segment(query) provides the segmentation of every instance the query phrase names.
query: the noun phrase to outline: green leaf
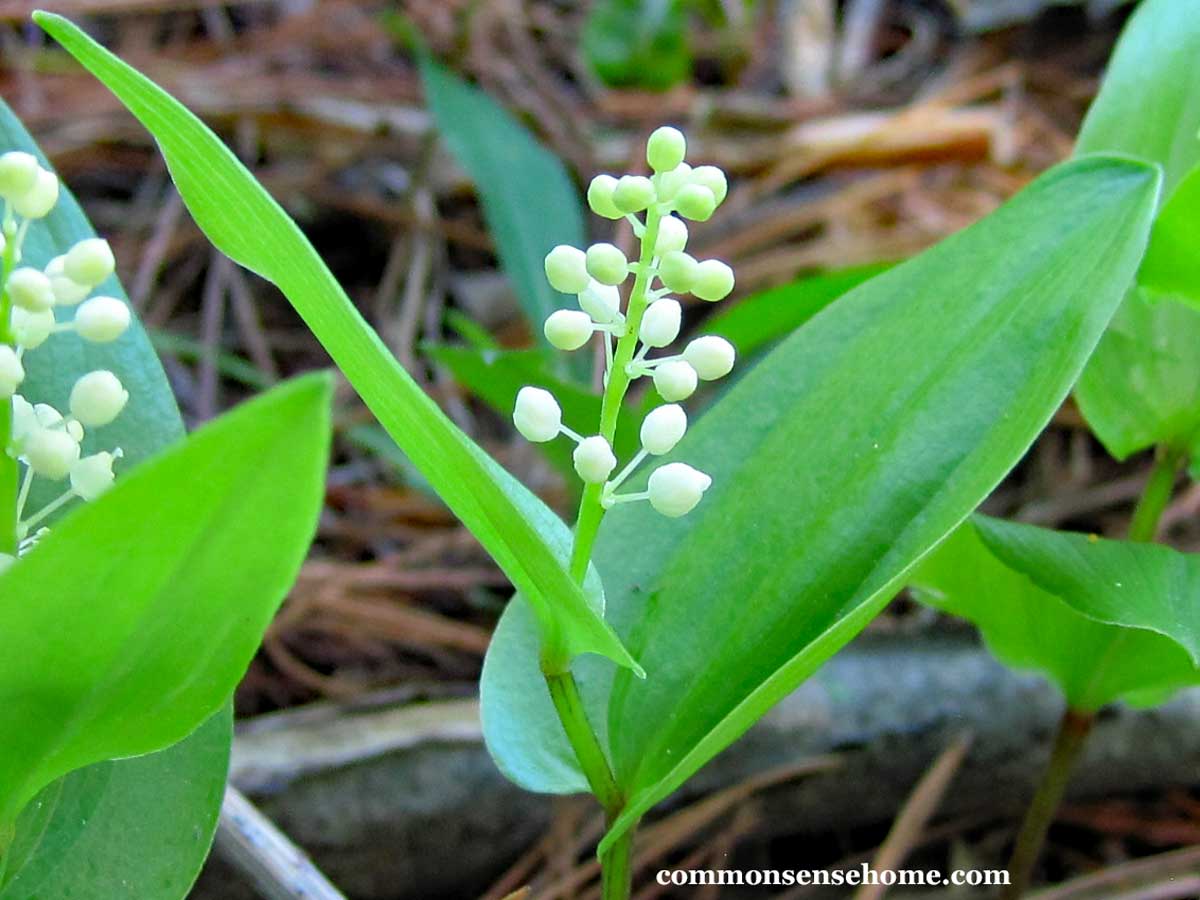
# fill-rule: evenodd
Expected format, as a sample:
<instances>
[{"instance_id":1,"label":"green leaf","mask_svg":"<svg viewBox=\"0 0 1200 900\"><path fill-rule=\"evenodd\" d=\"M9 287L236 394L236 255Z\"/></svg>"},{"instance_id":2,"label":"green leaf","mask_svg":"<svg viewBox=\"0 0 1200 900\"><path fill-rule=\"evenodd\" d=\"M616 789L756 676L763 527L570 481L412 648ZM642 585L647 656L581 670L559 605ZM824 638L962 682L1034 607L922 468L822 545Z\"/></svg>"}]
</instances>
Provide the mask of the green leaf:
<instances>
[{"instance_id":1,"label":"green leaf","mask_svg":"<svg viewBox=\"0 0 1200 900\"><path fill-rule=\"evenodd\" d=\"M155 136L186 206L214 245L236 262L278 285L382 424L464 524L472 531L536 612L542 632L545 661L555 669L577 654L596 653L640 671L611 629L590 607L584 594L488 467L486 454L460 431L402 368L354 306L292 220L219 139L203 123L167 93L100 46L65 18L39 11L34 19L107 86Z\"/></svg>"},{"instance_id":2,"label":"green leaf","mask_svg":"<svg viewBox=\"0 0 1200 900\"><path fill-rule=\"evenodd\" d=\"M1187 175L1164 204L1153 229L1150 243L1139 274L1139 283L1146 288L1161 293L1184 295L1193 304L1200 303L1200 165L1196 165Z\"/></svg>"},{"instance_id":3,"label":"green leaf","mask_svg":"<svg viewBox=\"0 0 1200 900\"><path fill-rule=\"evenodd\" d=\"M108 896L120 891L103 889L103 878L114 877L131 893L146 900L175 900L184 894L201 869L215 830L226 776L231 739L230 714L221 713L187 739L167 749L136 759L99 763L51 784L18 821L14 845L4 868L9 881L0 894L4 900L23 900L32 893L40 900L65 900L86 894L88 884ZM183 424L162 368L136 318L121 340L98 347L66 334L55 337L24 359L27 377L21 388L25 396L63 408L77 373L101 367L115 372L131 392L132 402L114 424L90 433L86 443L89 451L120 445L126 454L119 468L124 470L183 437ZM24 244L25 262L40 266L94 232L72 194L64 186L54 211L32 228ZM0 101L0 147L33 153L48 168L48 161L7 105ZM100 287L106 295L126 298L115 276ZM32 507L51 499L52 485L32 496Z\"/></svg>"},{"instance_id":4,"label":"green leaf","mask_svg":"<svg viewBox=\"0 0 1200 900\"><path fill-rule=\"evenodd\" d=\"M1102 331L1141 255L1156 200L1157 172L1136 162L1093 158L1053 169L994 214L937 247L867 282L822 311L764 358L696 422L674 456L710 473L715 481L698 508L682 520L665 520L643 505L627 504L610 512L600 533L596 564L604 579L610 620L652 667L647 681L596 679L583 690L591 709L606 709L610 751L630 806L606 839L610 841L736 738L863 627L893 595L909 569L972 510L1004 476L1053 414ZM505 768L554 791L570 786L560 771L538 774L539 758L508 759ZM552 710L527 712L525 742L534 749L554 738ZM518 667L512 647L495 642L485 666ZM484 718L496 699L484 693Z\"/></svg>"},{"instance_id":5,"label":"green leaf","mask_svg":"<svg viewBox=\"0 0 1200 900\"><path fill-rule=\"evenodd\" d=\"M1073 709L1092 711L1119 699L1138 701L1149 692L1167 691L1196 682L1197 670L1178 642L1140 628L1105 623L1086 614L1044 583L1024 575L1024 567L1011 568L1003 559L1004 529L1012 528L1029 533L1027 541L1045 541L1047 549L1059 535L1052 531L1000 522L977 515L963 525L922 562L908 580L919 599L946 612L966 618L977 626L992 652L1008 666L1039 671L1055 682Z\"/></svg>"},{"instance_id":6,"label":"green leaf","mask_svg":"<svg viewBox=\"0 0 1200 900\"><path fill-rule=\"evenodd\" d=\"M440 134L476 185L489 231L496 240L498 255L539 342L549 347L541 325L554 310L574 306L569 297L554 290L545 279L544 258L558 243L585 247L586 237L578 192L561 161L534 138L522 125L485 93L467 84L422 52L420 66L428 104ZM590 369L586 353L576 357L575 371L585 375Z\"/></svg>"},{"instance_id":7,"label":"green leaf","mask_svg":"<svg viewBox=\"0 0 1200 900\"><path fill-rule=\"evenodd\" d=\"M31 552L0 577L0 595L17 601L0 606L0 798L0 832L49 783L67 773L99 761L153 752L184 738L226 703L304 559L323 499L330 426L331 377L319 374L296 380L240 407L123 477L100 500L74 508Z\"/></svg>"},{"instance_id":8,"label":"green leaf","mask_svg":"<svg viewBox=\"0 0 1200 900\"><path fill-rule=\"evenodd\" d=\"M1187 650L1195 664L1200 664L1200 556L1182 553L1162 545L1103 539L1094 536L1056 531L981 517L977 525L990 550L1007 566L1022 573L1041 588L1059 597L1079 612L1103 623L1150 630L1175 641Z\"/></svg>"},{"instance_id":9,"label":"green leaf","mask_svg":"<svg viewBox=\"0 0 1200 900\"><path fill-rule=\"evenodd\" d=\"M1142 449L1160 444L1185 450L1193 445L1200 427L1200 312L1180 300L1169 297L1154 297L1135 287L1129 292L1080 378L1075 394L1081 413L1109 452L1119 461Z\"/></svg>"},{"instance_id":10,"label":"green leaf","mask_svg":"<svg viewBox=\"0 0 1200 900\"><path fill-rule=\"evenodd\" d=\"M228 706L183 741L163 751L131 759L90 765L51 784L32 801L18 821L17 838L11 849L7 881L0 890L0 900L76 900L87 897L135 897L139 900L178 900L187 894L199 872L215 831L224 792L232 733L232 714Z\"/></svg>"},{"instance_id":11,"label":"green leaf","mask_svg":"<svg viewBox=\"0 0 1200 900\"><path fill-rule=\"evenodd\" d=\"M682 0L599 0L592 5L582 33L582 49L589 64L598 77L608 85L666 90L686 79L690 75L692 60L686 33L686 3Z\"/></svg>"},{"instance_id":12,"label":"green leaf","mask_svg":"<svg viewBox=\"0 0 1200 900\"><path fill-rule=\"evenodd\" d=\"M862 283L890 268L891 264L872 264L823 273L803 278L789 284L769 289L740 301L729 309L707 320L703 326L703 333L720 335L733 343L742 359L790 334L835 300Z\"/></svg>"}]
</instances>

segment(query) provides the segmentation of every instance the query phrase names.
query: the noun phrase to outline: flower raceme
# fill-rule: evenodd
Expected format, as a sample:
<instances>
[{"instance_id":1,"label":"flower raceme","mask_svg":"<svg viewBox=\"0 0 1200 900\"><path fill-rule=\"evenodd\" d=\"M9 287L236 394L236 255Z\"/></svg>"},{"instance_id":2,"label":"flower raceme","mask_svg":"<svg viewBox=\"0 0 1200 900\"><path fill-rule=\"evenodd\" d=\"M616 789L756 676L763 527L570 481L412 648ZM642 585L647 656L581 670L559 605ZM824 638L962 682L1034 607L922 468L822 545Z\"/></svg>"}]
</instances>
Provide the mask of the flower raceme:
<instances>
[{"instance_id":1,"label":"flower raceme","mask_svg":"<svg viewBox=\"0 0 1200 900\"><path fill-rule=\"evenodd\" d=\"M29 551L46 529L33 531L45 518L75 498L90 502L104 493L114 482L113 464L122 456L120 448L84 456L80 450L86 429L102 428L118 418L130 397L116 375L103 369L80 374L70 394L66 414L48 404L31 402L19 392L25 377L24 359L56 334L72 332L85 341L104 344L119 339L129 327L132 318L128 306L119 298L89 295L114 272L115 262L109 243L99 238L84 239L40 269L22 264L22 247L31 224L50 214L59 199L59 179L28 153L13 151L0 155L0 197L4 206L0 246L0 403L10 404L9 426L0 443L0 451L23 467L16 509L0 510L0 515L16 523L18 555ZM64 483L65 493L41 510L25 517L25 507L34 477ZM0 553L0 572L14 561L13 555ZM55 311L74 308L73 317L62 321Z\"/></svg>"},{"instance_id":2,"label":"flower raceme","mask_svg":"<svg viewBox=\"0 0 1200 900\"><path fill-rule=\"evenodd\" d=\"M725 173L713 166L692 167L684 161L687 140L676 128L660 127L649 138L646 155L653 175L595 176L586 193L591 210L604 218L629 220L640 243L639 259L631 261L613 243L597 243L585 249L560 244L545 258L545 272L550 285L560 292L577 295L579 308L555 311L545 322L544 334L551 345L563 351L579 350L599 334L605 347L605 394L601 433L584 437L563 424L561 408L550 391L528 385L519 392L513 416L516 427L529 441L544 442L563 434L578 444L573 456L575 470L587 485L598 485L601 510L625 502L647 500L655 510L672 518L693 510L712 481L707 475L681 462L663 464L650 474L645 492L620 494L616 490L648 456L660 456L671 451L687 431L687 415L678 403L690 397L701 380L712 381L730 373L736 356L731 343L719 337L705 336L689 342L681 353L650 358L647 354L675 343L681 329L682 305L672 294L691 294L704 301L718 302L734 290L734 273L728 265L717 259L698 260L686 252L689 235L686 220L706 221L727 196ZM641 426L642 449L614 476L618 463L612 449L616 417L629 382L648 375L665 404L649 412ZM625 310L621 305L621 286L633 275L634 281Z\"/></svg>"}]
</instances>

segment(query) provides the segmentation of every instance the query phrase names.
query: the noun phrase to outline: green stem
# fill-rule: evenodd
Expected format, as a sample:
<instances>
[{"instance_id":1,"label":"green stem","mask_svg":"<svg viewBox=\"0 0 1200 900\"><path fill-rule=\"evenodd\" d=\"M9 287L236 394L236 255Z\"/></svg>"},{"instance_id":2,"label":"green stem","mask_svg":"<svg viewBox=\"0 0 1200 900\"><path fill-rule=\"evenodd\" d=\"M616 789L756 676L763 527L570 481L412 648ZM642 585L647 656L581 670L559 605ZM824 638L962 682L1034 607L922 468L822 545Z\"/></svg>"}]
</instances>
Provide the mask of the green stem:
<instances>
[{"instance_id":1,"label":"green stem","mask_svg":"<svg viewBox=\"0 0 1200 900\"><path fill-rule=\"evenodd\" d=\"M13 404L11 399L0 401L0 552L15 556L19 545L17 514L19 487L18 462L7 454L7 448L11 442L13 422ZM10 236L6 243L0 275L0 344L12 345L14 341L11 326L11 300L5 287L15 262L15 240Z\"/></svg>"},{"instance_id":2,"label":"green stem","mask_svg":"<svg viewBox=\"0 0 1200 900\"><path fill-rule=\"evenodd\" d=\"M1063 714L1048 765L1022 824L1008 867L1010 882L1000 895L1000 900L1019 900L1027 889L1046 836L1062 798L1073 768L1079 758L1095 718L1095 714L1067 708Z\"/></svg>"},{"instance_id":3,"label":"green stem","mask_svg":"<svg viewBox=\"0 0 1200 900\"><path fill-rule=\"evenodd\" d=\"M1129 528L1128 539L1137 542L1152 542L1155 538L1159 521L1171 497L1178 472L1186 457L1184 452L1161 445L1156 449L1155 462L1149 478L1135 509Z\"/></svg>"},{"instance_id":4,"label":"green stem","mask_svg":"<svg viewBox=\"0 0 1200 900\"><path fill-rule=\"evenodd\" d=\"M610 820L615 819L623 807L624 799L616 782L603 749L587 718L579 690L572 674L568 672L546 675L546 682L561 723L592 791L605 810Z\"/></svg>"},{"instance_id":5,"label":"green stem","mask_svg":"<svg viewBox=\"0 0 1200 900\"><path fill-rule=\"evenodd\" d=\"M630 897L632 885L632 850L635 828L630 826L613 844L601 859L602 879L602 900L626 900Z\"/></svg>"}]
</instances>

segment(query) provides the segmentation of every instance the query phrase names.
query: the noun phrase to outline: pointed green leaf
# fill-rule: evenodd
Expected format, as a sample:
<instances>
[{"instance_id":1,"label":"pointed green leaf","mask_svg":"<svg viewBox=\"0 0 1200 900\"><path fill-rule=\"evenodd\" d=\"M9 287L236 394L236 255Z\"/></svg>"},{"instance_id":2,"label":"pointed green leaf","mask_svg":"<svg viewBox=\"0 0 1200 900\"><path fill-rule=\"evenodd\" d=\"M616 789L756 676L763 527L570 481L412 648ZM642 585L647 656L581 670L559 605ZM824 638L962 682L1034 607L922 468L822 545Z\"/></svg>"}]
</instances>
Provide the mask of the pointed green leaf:
<instances>
[{"instance_id":1,"label":"pointed green leaf","mask_svg":"<svg viewBox=\"0 0 1200 900\"><path fill-rule=\"evenodd\" d=\"M35 20L110 89L154 135L182 197L199 226L222 253L280 287L385 428L460 519L480 541L537 613L547 664L558 668L580 653L602 654L625 666L638 668L608 625L594 611L548 545L492 474L485 453L454 425L400 365L362 317L296 225L211 130L163 90L104 49L66 19L49 13L36 13Z\"/></svg>"},{"instance_id":2,"label":"pointed green leaf","mask_svg":"<svg viewBox=\"0 0 1200 900\"><path fill-rule=\"evenodd\" d=\"M1102 539L1095 536L1061 532L980 516L977 526L989 549L1007 566L1021 573L1039 587L1056 595L1084 615L1107 624L1146 629L1173 639L1188 651L1195 663L1200 666L1200 557L1157 544Z\"/></svg>"},{"instance_id":3,"label":"pointed green leaf","mask_svg":"<svg viewBox=\"0 0 1200 900\"><path fill-rule=\"evenodd\" d=\"M664 521L647 508L619 507L610 514L600 537L596 564L604 576L610 616L654 676L642 684L617 673L609 705L609 730L618 778L630 803L606 839L610 841L743 732L863 627L893 595L909 569L990 492L1040 432L1069 389L1117 304L1143 252L1159 187L1154 168L1124 160L1089 158L1053 169L987 219L858 288L823 311L742 378L681 443L677 455L712 475L715 482L698 509L682 521Z\"/></svg>"},{"instance_id":4,"label":"pointed green leaf","mask_svg":"<svg viewBox=\"0 0 1200 900\"><path fill-rule=\"evenodd\" d=\"M183 739L227 702L306 555L323 499L330 426L331 378L321 375L297 379L230 413L125 476L100 500L75 508L27 555L0 577L0 642L0 820L0 831L12 826L23 807L48 784L67 773L99 761L153 752Z\"/></svg>"},{"instance_id":5,"label":"pointed green leaf","mask_svg":"<svg viewBox=\"0 0 1200 900\"><path fill-rule=\"evenodd\" d=\"M966 618L977 626L992 652L1006 665L1041 672L1057 685L1072 708L1092 711L1119 699L1138 700L1149 692L1164 692L1197 682L1197 671L1184 649L1176 642L1151 631L1098 621L1016 568L1010 568L992 550L997 547L995 526L1009 526L976 514L952 534L910 575L909 582L919 599L946 612ZM1029 540L1054 539L1056 532L1025 526L1011 526L1031 533Z\"/></svg>"},{"instance_id":6,"label":"pointed green leaf","mask_svg":"<svg viewBox=\"0 0 1200 900\"><path fill-rule=\"evenodd\" d=\"M1147 253L1139 273L1139 283L1148 289L1160 293L1181 295L1193 304L1200 304L1200 165L1196 165L1187 175L1167 200L1155 223Z\"/></svg>"}]
</instances>

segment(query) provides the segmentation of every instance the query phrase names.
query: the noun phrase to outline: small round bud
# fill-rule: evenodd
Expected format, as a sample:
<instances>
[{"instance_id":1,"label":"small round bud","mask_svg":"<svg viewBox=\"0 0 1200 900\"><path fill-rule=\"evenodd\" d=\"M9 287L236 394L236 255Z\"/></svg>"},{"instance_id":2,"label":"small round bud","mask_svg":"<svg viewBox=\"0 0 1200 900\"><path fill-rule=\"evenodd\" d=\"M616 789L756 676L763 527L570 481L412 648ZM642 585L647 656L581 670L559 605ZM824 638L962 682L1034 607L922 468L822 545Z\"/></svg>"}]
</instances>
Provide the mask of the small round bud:
<instances>
[{"instance_id":1,"label":"small round bud","mask_svg":"<svg viewBox=\"0 0 1200 900\"><path fill-rule=\"evenodd\" d=\"M699 502L703 494L711 484L711 477L684 463L674 462L661 466L652 472L648 480L649 501L656 511L668 517L680 517L691 511Z\"/></svg>"},{"instance_id":2,"label":"small round bud","mask_svg":"<svg viewBox=\"0 0 1200 900\"><path fill-rule=\"evenodd\" d=\"M676 195L680 188L689 182L692 171L692 167L687 162L682 162L672 170L659 174L657 180L657 199L661 202L670 202Z\"/></svg>"},{"instance_id":3,"label":"small round bud","mask_svg":"<svg viewBox=\"0 0 1200 900\"><path fill-rule=\"evenodd\" d=\"M42 271L29 267L21 267L11 272L7 284L7 292L15 305L24 309L35 312L47 310L54 306L55 298L50 280Z\"/></svg>"},{"instance_id":4,"label":"small round bud","mask_svg":"<svg viewBox=\"0 0 1200 900\"><path fill-rule=\"evenodd\" d=\"M708 381L722 378L732 370L735 360L735 349L730 342L721 337L709 335L695 339L688 344L683 353L684 358L696 371L699 378Z\"/></svg>"},{"instance_id":5,"label":"small round bud","mask_svg":"<svg viewBox=\"0 0 1200 900\"><path fill-rule=\"evenodd\" d=\"M24 442L24 458L35 474L54 480L63 480L69 475L72 465L80 458L80 444L63 429L39 428L32 432Z\"/></svg>"},{"instance_id":6,"label":"small round bud","mask_svg":"<svg viewBox=\"0 0 1200 900\"><path fill-rule=\"evenodd\" d=\"M11 322L15 343L20 347L27 351L35 349L45 342L54 331L56 324L55 316L52 310L47 310L36 312L31 312L20 307L13 307L11 315Z\"/></svg>"},{"instance_id":7,"label":"small round bud","mask_svg":"<svg viewBox=\"0 0 1200 900\"><path fill-rule=\"evenodd\" d=\"M40 219L49 214L57 202L59 194L59 180L53 172L39 168L32 186L24 193L11 199L13 210L19 215L29 219Z\"/></svg>"},{"instance_id":8,"label":"small round bud","mask_svg":"<svg viewBox=\"0 0 1200 900\"><path fill-rule=\"evenodd\" d=\"M717 205L714 194L706 187L696 184L686 184L679 189L673 200L675 208L681 216L694 221L705 221L711 217Z\"/></svg>"},{"instance_id":9,"label":"small round bud","mask_svg":"<svg viewBox=\"0 0 1200 900\"><path fill-rule=\"evenodd\" d=\"M583 439L574 450L573 459L575 470L586 483L598 484L606 481L618 462L607 440L602 436L597 435Z\"/></svg>"},{"instance_id":10,"label":"small round bud","mask_svg":"<svg viewBox=\"0 0 1200 900\"><path fill-rule=\"evenodd\" d=\"M117 377L111 372L104 370L97 370L84 375L75 384L70 394L69 405L72 417L86 427L98 427L106 425L114 421L124 408L129 398L128 394Z\"/></svg>"},{"instance_id":11,"label":"small round bud","mask_svg":"<svg viewBox=\"0 0 1200 900\"><path fill-rule=\"evenodd\" d=\"M598 243L590 246L586 252L586 265L588 273L597 281L603 284L613 286L617 285L624 281L628 274L629 266L627 259L620 249L610 243Z\"/></svg>"},{"instance_id":12,"label":"small round bud","mask_svg":"<svg viewBox=\"0 0 1200 900\"><path fill-rule=\"evenodd\" d=\"M594 331L594 324L590 316L584 312L572 310L559 310L548 317L544 325L544 332L551 345L561 350L570 351L578 349L588 342Z\"/></svg>"},{"instance_id":13,"label":"small round bud","mask_svg":"<svg viewBox=\"0 0 1200 900\"><path fill-rule=\"evenodd\" d=\"M113 463L121 455L119 450L117 453L102 452L79 459L70 468L70 480L73 492L85 501L93 501L111 488L114 482Z\"/></svg>"},{"instance_id":14,"label":"small round bud","mask_svg":"<svg viewBox=\"0 0 1200 900\"><path fill-rule=\"evenodd\" d=\"M545 257L545 272L548 280L552 287L561 292L576 295L587 287L589 280L585 253L577 248L567 245L558 245Z\"/></svg>"},{"instance_id":15,"label":"small round bud","mask_svg":"<svg viewBox=\"0 0 1200 900\"><path fill-rule=\"evenodd\" d=\"M64 271L67 277L78 284L95 287L112 275L115 268L115 258L108 242L99 238L90 238L76 243L65 256Z\"/></svg>"},{"instance_id":16,"label":"small round bud","mask_svg":"<svg viewBox=\"0 0 1200 900\"><path fill-rule=\"evenodd\" d=\"M61 306L72 306L86 298L90 291L89 286L76 283L65 274L65 255L60 255L52 259L44 269L44 273L50 280L55 299L55 304Z\"/></svg>"},{"instance_id":17,"label":"small round bud","mask_svg":"<svg viewBox=\"0 0 1200 900\"><path fill-rule=\"evenodd\" d=\"M692 171L690 181L694 184L700 185L707 188L711 191L718 206L722 203L727 194L728 186L725 174L720 168L710 165L698 166Z\"/></svg>"},{"instance_id":18,"label":"small round bud","mask_svg":"<svg viewBox=\"0 0 1200 900\"><path fill-rule=\"evenodd\" d=\"M39 168L37 160L33 155L20 151L9 151L0 156L0 197L12 201L25 194L34 186Z\"/></svg>"},{"instance_id":19,"label":"small round bud","mask_svg":"<svg viewBox=\"0 0 1200 900\"><path fill-rule=\"evenodd\" d=\"M76 312L74 322L77 332L86 340L98 343L109 343L121 337L129 327L131 320L130 308L120 299L104 296L98 296L84 302Z\"/></svg>"},{"instance_id":20,"label":"small round bud","mask_svg":"<svg viewBox=\"0 0 1200 900\"><path fill-rule=\"evenodd\" d=\"M688 423L686 412L678 405L674 403L658 407L650 412L643 421L640 432L642 446L652 455L662 455L671 451L684 436Z\"/></svg>"},{"instance_id":21,"label":"small round bud","mask_svg":"<svg viewBox=\"0 0 1200 900\"><path fill-rule=\"evenodd\" d=\"M662 126L654 131L648 139L646 153L647 162L657 174L675 169L683 160L686 153L686 139L682 132L671 126Z\"/></svg>"},{"instance_id":22,"label":"small round bud","mask_svg":"<svg viewBox=\"0 0 1200 900\"><path fill-rule=\"evenodd\" d=\"M597 323L606 325L615 321L620 314L620 293L616 286L604 285L593 279L585 290L580 293L578 297L580 307L585 312Z\"/></svg>"},{"instance_id":23,"label":"small round bud","mask_svg":"<svg viewBox=\"0 0 1200 900\"><path fill-rule=\"evenodd\" d=\"M682 251L685 247L689 236L686 224L676 216L668 215L661 219L655 249L655 256L661 257L670 252Z\"/></svg>"},{"instance_id":24,"label":"small round bud","mask_svg":"<svg viewBox=\"0 0 1200 900\"><path fill-rule=\"evenodd\" d=\"M623 214L614 203L613 195L618 183L617 179L611 175L603 174L594 177L590 183L587 192L587 201L593 212L605 218L614 220L622 218Z\"/></svg>"},{"instance_id":25,"label":"small round bud","mask_svg":"<svg viewBox=\"0 0 1200 900\"><path fill-rule=\"evenodd\" d=\"M672 360L661 364L654 369L653 380L656 388L665 401L676 402L686 399L692 395L696 389L698 382L698 377L694 368L687 362L683 360Z\"/></svg>"},{"instance_id":26,"label":"small round bud","mask_svg":"<svg viewBox=\"0 0 1200 900\"><path fill-rule=\"evenodd\" d=\"M728 296L734 286L734 273L730 266L719 260L710 259L699 262L696 270L692 293L701 299L712 302L718 301Z\"/></svg>"},{"instance_id":27,"label":"small round bud","mask_svg":"<svg viewBox=\"0 0 1200 900\"><path fill-rule=\"evenodd\" d=\"M624 214L635 213L644 210L656 200L656 194L654 186L650 179L644 176L626 175L618 179L612 198L616 208Z\"/></svg>"},{"instance_id":28,"label":"small round bud","mask_svg":"<svg viewBox=\"0 0 1200 900\"><path fill-rule=\"evenodd\" d=\"M674 341L678 336L680 330L682 309L678 301L672 298L661 298L652 303L645 311L639 329L639 337L643 343L651 347L664 347Z\"/></svg>"},{"instance_id":29,"label":"small round bud","mask_svg":"<svg viewBox=\"0 0 1200 900\"><path fill-rule=\"evenodd\" d=\"M664 255L659 263L658 274L660 281L670 290L680 293L685 293L691 290L695 280L698 264L693 257L683 251L673 251Z\"/></svg>"},{"instance_id":30,"label":"small round bud","mask_svg":"<svg viewBox=\"0 0 1200 900\"><path fill-rule=\"evenodd\" d=\"M537 443L549 441L558 435L561 429L561 409L551 393L543 389L530 386L521 388L517 396L513 417L514 423L518 430L527 440Z\"/></svg>"},{"instance_id":31,"label":"small round bud","mask_svg":"<svg viewBox=\"0 0 1200 900\"><path fill-rule=\"evenodd\" d=\"M25 377L25 372L21 361L16 352L10 345L0 345L0 399L6 400L14 395ZM1 453L4 448L0 448Z\"/></svg>"}]
</instances>

